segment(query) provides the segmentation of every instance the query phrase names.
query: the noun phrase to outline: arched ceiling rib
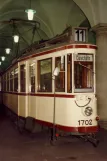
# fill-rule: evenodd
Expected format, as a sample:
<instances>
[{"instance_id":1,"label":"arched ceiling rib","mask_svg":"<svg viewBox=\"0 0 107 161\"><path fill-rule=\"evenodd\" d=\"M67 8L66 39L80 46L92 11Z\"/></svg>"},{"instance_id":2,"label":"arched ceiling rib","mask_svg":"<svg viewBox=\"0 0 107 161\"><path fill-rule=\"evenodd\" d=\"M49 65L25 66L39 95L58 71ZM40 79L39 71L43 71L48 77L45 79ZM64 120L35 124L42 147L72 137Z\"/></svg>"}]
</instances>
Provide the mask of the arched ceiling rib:
<instances>
[{"instance_id":1,"label":"arched ceiling rib","mask_svg":"<svg viewBox=\"0 0 107 161\"><path fill-rule=\"evenodd\" d=\"M92 27L100 23L107 23L107 17L106 19L107 11L107 0L73 0L81 9L84 13L88 19L91 25L91 27Z\"/></svg>"},{"instance_id":2,"label":"arched ceiling rib","mask_svg":"<svg viewBox=\"0 0 107 161\"><path fill-rule=\"evenodd\" d=\"M31 44L32 40L33 39L33 42L42 39L47 39L62 33L65 28L70 25L76 27L83 23L87 19L83 12L85 13L84 9L82 13L81 8L84 7L80 4L80 9L76 3L78 4L79 0L53 0L32 0L32 8L36 10L37 11L34 17L34 20L39 22L40 23L40 27L35 33L33 38L33 26L30 26L25 24L21 24L17 25L17 27L23 39L20 39L19 51L28 46L27 45L26 41L29 44ZM1 23L1 21L8 21L11 19L23 19L27 20L27 15L24 11L29 8L30 0L17 0L19 1L13 0L1 0L0 3L0 36L3 35L12 35L13 30L12 32L10 25L10 24ZM12 53L10 57L8 55L8 59L4 66L8 66L8 62L14 57L17 55L15 47L17 47L17 45L15 45ZM2 51L0 48L0 53L2 56L3 52L3 48ZM0 39L1 43L3 41ZM89 0L85 0L83 1L87 1ZM2 44L5 45L6 43ZM91 11L86 11L89 12ZM12 42L12 37L11 40ZM1 46L2 43L0 45Z\"/></svg>"}]
</instances>

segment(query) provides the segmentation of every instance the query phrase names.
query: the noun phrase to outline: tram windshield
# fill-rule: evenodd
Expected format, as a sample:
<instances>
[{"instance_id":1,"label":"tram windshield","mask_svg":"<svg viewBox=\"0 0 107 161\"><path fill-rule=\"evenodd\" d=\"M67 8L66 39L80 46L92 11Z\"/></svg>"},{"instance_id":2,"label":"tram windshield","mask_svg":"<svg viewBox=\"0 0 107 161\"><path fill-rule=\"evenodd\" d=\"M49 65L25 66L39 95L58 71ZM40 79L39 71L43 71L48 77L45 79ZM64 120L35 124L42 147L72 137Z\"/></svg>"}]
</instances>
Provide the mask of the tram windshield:
<instances>
[{"instance_id":1,"label":"tram windshield","mask_svg":"<svg viewBox=\"0 0 107 161\"><path fill-rule=\"evenodd\" d=\"M93 89L94 85L94 59L93 54L76 54L74 57L74 81L75 87L74 92L93 92L94 88Z\"/></svg>"}]
</instances>

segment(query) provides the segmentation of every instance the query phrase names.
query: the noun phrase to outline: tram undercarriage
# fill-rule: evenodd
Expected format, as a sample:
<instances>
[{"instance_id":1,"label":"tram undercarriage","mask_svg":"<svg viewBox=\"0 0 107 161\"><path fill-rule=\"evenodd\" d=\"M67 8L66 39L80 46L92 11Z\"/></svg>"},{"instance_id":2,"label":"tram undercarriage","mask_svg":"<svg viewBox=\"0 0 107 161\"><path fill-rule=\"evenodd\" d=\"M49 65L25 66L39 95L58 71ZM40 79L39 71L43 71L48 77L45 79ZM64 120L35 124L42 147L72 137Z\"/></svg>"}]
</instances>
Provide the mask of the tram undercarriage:
<instances>
[{"instance_id":1,"label":"tram undercarriage","mask_svg":"<svg viewBox=\"0 0 107 161\"><path fill-rule=\"evenodd\" d=\"M27 133L25 132L29 133L30 136L34 136L36 133L44 131L44 130L47 131L47 135L49 135L49 140L51 145L53 146L57 145L58 141L59 140L64 137L68 137L68 136L72 138L77 138L85 142L89 142L95 147L97 147L99 143L99 139L97 137L96 133L85 133L73 132L69 132L63 131L57 128L55 125L51 126L45 126L36 122L34 118L28 117L26 119L22 117L19 117L14 113L10 110L6 108L7 115L10 119L15 128L16 129L22 134Z\"/></svg>"}]
</instances>

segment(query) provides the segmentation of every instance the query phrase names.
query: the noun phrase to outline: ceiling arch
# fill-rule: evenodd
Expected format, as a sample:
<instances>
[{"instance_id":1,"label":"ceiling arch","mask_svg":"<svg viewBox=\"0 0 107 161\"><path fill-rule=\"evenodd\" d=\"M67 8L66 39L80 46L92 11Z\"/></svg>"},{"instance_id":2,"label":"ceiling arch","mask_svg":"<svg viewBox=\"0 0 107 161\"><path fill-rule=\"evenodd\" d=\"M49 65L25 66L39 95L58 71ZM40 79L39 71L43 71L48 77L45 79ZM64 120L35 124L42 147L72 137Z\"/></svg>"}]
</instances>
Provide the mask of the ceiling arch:
<instances>
[{"instance_id":1,"label":"ceiling arch","mask_svg":"<svg viewBox=\"0 0 107 161\"><path fill-rule=\"evenodd\" d=\"M30 25L22 23L17 24L17 27L21 35L19 47L18 46L19 51L17 53L17 45L14 46L12 51L11 56L9 56L3 64L3 68L6 68L14 57L16 57L21 50L27 47L33 42L41 40L41 39L46 40L51 38L63 32L67 26L75 26L75 27L79 26L84 23L82 22L88 21L87 18L87 14L84 14L84 10L80 8L84 7L80 5L78 0L53 0L45 0L47 1L41 0L32 0L31 3L32 8L36 10L36 13L34 17L34 21L38 21L40 24L40 28L38 28L34 33L34 25ZM29 8L30 0L17 0L19 1L11 0L1 0L0 3L0 37L7 36L11 36L13 32L11 25L5 22L9 21L12 19L20 19L27 20L27 15L24 10ZM0 39L1 43L0 48L0 55L6 54L4 53L4 51L3 47L6 45L5 40L3 42L1 38ZM10 43L10 46L13 45L13 43ZM78 7L78 3L80 6L81 7ZM12 41L12 38L9 39Z\"/></svg>"},{"instance_id":2,"label":"ceiling arch","mask_svg":"<svg viewBox=\"0 0 107 161\"><path fill-rule=\"evenodd\" d=\"M91 27L92 27L100 23L107 23L107 17L106 19L107 11L106 7L107 5L107 1L105 0L73 0L81 9L84 13L88 19L91 25Z\"/></svg>"}]
</instances>

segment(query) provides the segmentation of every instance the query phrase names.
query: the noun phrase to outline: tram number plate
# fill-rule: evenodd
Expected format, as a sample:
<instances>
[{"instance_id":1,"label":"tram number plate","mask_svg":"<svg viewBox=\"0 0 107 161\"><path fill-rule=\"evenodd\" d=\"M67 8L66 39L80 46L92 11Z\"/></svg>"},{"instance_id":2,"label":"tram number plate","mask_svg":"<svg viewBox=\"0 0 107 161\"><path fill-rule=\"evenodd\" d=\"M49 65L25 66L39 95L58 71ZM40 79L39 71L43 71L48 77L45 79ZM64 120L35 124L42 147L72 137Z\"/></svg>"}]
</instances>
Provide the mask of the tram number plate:
<instances>
[{"instance_id":1,"label":"tram number plate","mask_svg":"<svg viewBox=\"0 0 107 161\"><path fill-rule=\"evenodd\" d=\"M78 120L79 126L88 125L92 125L92 120L91 119L89 120Z\"/></svg>"}]
</instances>

